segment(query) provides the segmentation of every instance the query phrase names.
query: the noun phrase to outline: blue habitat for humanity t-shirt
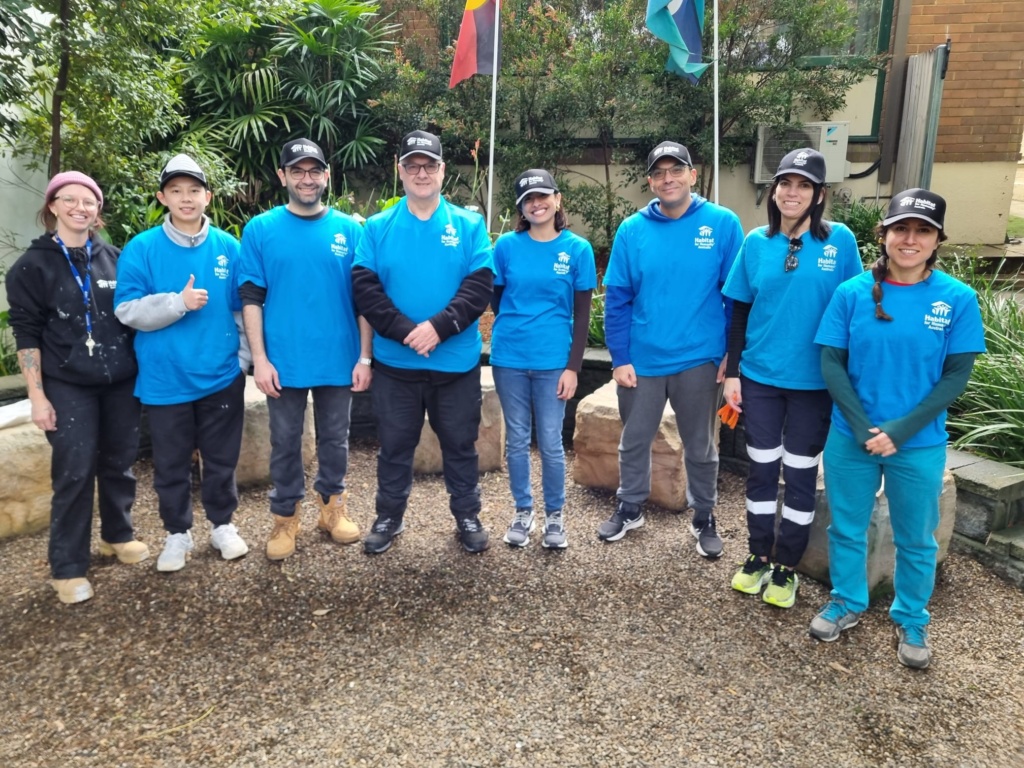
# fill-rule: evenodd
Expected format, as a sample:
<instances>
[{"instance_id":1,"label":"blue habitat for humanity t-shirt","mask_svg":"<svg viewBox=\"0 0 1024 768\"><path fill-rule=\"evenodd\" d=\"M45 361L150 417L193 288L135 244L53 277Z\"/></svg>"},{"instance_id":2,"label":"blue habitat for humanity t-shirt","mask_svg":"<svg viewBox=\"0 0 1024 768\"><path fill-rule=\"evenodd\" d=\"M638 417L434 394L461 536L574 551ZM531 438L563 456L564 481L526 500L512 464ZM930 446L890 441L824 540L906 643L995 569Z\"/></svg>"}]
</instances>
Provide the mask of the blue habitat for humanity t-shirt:
<instances>
[{"instance_id":1,"label":"blue habitat for humanity t-shirt","mask_svg":"<svg viewBox=\"0 0 1024 768\"><path fill-rule=\"evenodd\" d=\"M268 358L278 372L281 385L287 387L349 386L360 351L359 335L352 295L351 272L355 250L362 234L360 225L347 215L331 208L319 219L304 219L279 206L250 220L243 231L241 284L250 282L267 290L263 311L264 341Z\"/></svg>"},{"instance_id":2,"label":"blue habitat for humanity t-shirt","mask_svg":"<svg viewBox=\"0 0 1024 768\"><path fill-rule=\"evenodd\" d=\"M495 284L504 286L499 310L493 326L490 361L492 365L523 369L544 370L564 369L567 365L570 353L575 292L592 290L597 285L593 250L589 242L567 230L562 230L553 240L542 242L533 239L528 232L502 234L495 246Z\"/></svg>"},{"instance_id":3,"label":"blue habitat for humanity t-shirt","mask_svg":"<svg viewBox=\"0 0 1024 768\"><path fill-rule=\"evenodd\" d=\"M894 320L887 321L875 318L875 304L870 292L875 281L869 271L839 286L825 313L815 339L816 344L848 350L848 371L851 381L871 423L875 425L907 415L932 391L940 378L947 355L985 352L984 331L976 294L972 289L937 269L924 281L911 285L883 283L883 308ZM906 442L904 448L927 447L944 444L947 437L944 413ZM852 437L853 432L837 407L833 407L833 423L843 434Z\"/></svg>"},{"instance_id":4,"label":"blue habitat for humanity t-shirt","mask_svg":"<svg viewBox=\"0 0 1024 768\"><path fill-rule=\"evenodd\" d=\"M115 305L161 293L178 293L186 286L191 274L195 276L194 288L208 291L208 303L200 310L188 312L178 320L159 330L136 332L134 344L139 367L134 394L146 405L168 405L195 401L228 387L240 373L238 360L239 340L238 330L232 313L242 308L238 294L239 244L235 238L211 226L205 239L198 247L188 248L174 243L159 226L135 236L126 246L119 259Z\"/></svg>"},{"instance_id":5,"label":"blue habitat for humanity t-shirt","mask_svg":"<svg viewBox=\"0 0 1024 768\"><path fill-rule=\"evenodd\" d=\"M788 389L807 390L826 389L820 366L820 350L813 341L823 313L836 289L842 282L863 272L854 234L843 224L831 223L831 232L825 241L816 240L809 231L802 235L797 268L787 272L784 267L789 248L789 238L779 232L769 240L766 227L757 228L749 233L731 270L723 291L726 296L737 301L752 304L741 361L742 374L762 384Z\"/></svg>"},{"instance_id":6,"label":"blue habitat for humanity t-shirt","mask_svg":"<svg viewBox=\"0 0 1024 768\"><path fill-rule=\"evenodd\" d=\"M369 218L354 263L376 273L386 294L400 312L417 324L426 321L449 305L466 276L480 269L494 270L491 246L483 216L450 204L441 197L437 208L427 221L421 220L408 211L407 200L403 199L394 206ZM455 373L468 371L479 363L482 344L476 320L469 327L445 340L426 357L397 341L374 334L374 357L382 363L395 368L429 370Z\"/></svg>"},{"instance_id":7,"label":"blue habitat for humanity t-shirt","mask_svg":"<svg viewBox=\"0 0 1024 768\"><path fill-rule=\"evenodd\" d=\"M636 374L646 376L671 375L710 362L718 364L726 353L726 312L721 291L743 239L739 218L731 211L693 194L690 206L680 219L672 219L661 213L657 200L622 222L616 234L604 284L624 288L633 295L629 353Z\"/></svg>"}]
</instances>

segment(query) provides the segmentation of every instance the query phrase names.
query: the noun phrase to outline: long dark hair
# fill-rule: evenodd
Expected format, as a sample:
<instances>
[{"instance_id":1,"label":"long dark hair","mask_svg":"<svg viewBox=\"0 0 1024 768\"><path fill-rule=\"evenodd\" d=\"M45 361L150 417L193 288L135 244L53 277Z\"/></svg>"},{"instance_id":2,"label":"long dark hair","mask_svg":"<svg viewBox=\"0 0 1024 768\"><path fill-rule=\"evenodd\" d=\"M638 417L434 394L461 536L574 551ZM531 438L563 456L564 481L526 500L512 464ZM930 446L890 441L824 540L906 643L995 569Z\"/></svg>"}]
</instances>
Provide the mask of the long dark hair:
<instances>
[{"instance_id":1,"label":"long dark hair","mask_svg":"<svg viewBox=\"0 0 1024 768\"><path fill-rule=\"evenodd\" d=\"M797 229L809 218L811 236L820 241L825 241L831 232L831 228L828 222L823 218L825 206L824 185L813 183L813 203L802 215L797 223ZM767 195L768 227L767 236L771 238L780 231L781 227L782 214L774 199L775 193L780 183L786 176L799 174L784 174L775 178L769 188Z\"/></svg>"},{"instance_id":2,"label":"long dark hair","mask_svg":"<svg viewBox=\"0 0 1024 768\"><path fill-rule=\"evenodd\" d=\"M889 256L885 248L885 236L890 226L885 226L880 223L874 229L883 254L872 264L871 271L874 281L872 288L872 297L875 303L875 314L876 318L887 321L892 321L892 317L882 308L883 291L882 284L886 278L888 273ZM937 261L939 248L937 246L935 251L925 262L926 267L932 268ZM946 241L947 236L944 230L939 230L939 243Z\"/></svg>"},{"instance_id":3,"label":"long dark hair","mask_svg":"<svg viewBox=\"0 0 1024 768\"><path fill-rule=\"evenodd\" d=\"M564 204L565 200L563 195L558 209L556 210L554 218L554 225L556 232L560 232L568 227L567 219L564 213ZM517 233L521 233L530 229L530 223L522 213L521 209L517 208L518 216L514 231Z\"/></svg>"}]
</instances>

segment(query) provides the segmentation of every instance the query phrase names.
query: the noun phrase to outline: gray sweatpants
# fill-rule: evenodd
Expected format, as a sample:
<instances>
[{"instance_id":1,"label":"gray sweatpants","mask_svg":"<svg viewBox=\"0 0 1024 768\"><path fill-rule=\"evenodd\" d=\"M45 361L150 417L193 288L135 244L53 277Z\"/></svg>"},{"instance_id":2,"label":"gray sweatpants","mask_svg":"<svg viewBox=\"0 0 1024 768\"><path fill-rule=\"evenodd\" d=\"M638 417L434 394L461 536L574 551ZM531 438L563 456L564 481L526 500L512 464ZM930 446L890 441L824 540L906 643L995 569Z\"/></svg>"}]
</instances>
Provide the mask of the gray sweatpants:
<instances>
[{"instance_id":1,"label":"gray sweatpants","mask_svg":"<svg viewBox=\"0 0 1024 768\"><path fill-rule=\"evenodd\" d=\"M714 439L715 419L721 396L721 386L716 380L718 367L711 362L672 375L653 377L638 376L636 388L617 387L619 411L623 426L619 447L620 485L617 494L619 500L641 505L649 497L651 485L651 450L667 401L671 403L684 448L687 479L686 495L689 506L697 513L711 513L717 501L718 454Z\"/></svg>"}]
</instances>

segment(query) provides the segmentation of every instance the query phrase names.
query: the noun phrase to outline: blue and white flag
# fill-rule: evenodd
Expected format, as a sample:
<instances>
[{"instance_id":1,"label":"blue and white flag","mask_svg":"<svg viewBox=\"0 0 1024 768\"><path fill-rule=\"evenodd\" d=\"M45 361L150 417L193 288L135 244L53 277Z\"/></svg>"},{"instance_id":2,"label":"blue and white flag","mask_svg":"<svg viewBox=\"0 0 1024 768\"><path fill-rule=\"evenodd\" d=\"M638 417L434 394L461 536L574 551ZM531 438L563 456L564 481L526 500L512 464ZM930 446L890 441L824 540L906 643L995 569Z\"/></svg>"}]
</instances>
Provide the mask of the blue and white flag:
<instances>
[{"instance_id":1,"label":"blue and white flag","mask_svg":"<svg viewBox=\"0 0 1024 768\"><path fill-rule=\"evenodd\" d=\"M705 5L704 0L648 0L646 24L653 35L669 45L669 58L666 66L666 70L684 77L695 85L700 76L710 65L702 61L702 41Z\"/></svg>"}]
</instances>

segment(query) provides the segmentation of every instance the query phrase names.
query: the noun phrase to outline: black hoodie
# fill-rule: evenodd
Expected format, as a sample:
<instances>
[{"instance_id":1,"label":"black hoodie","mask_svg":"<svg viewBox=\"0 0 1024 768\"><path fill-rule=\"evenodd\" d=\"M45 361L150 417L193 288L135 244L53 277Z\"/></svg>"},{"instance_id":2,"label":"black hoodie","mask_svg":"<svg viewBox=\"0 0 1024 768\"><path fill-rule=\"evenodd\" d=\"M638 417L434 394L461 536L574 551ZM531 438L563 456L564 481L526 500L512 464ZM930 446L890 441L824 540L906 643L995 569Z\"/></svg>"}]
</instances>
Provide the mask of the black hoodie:
<instances>
[{"instance_id":1,"label":"black hoodie","mask_svg":"<svg viewBox=\"0 0 1024 768\"><path fill-rule=\"evenodd\" d=\"M117 382L133 377L137 371L131 330L118 321L113 310L118 249L97 239L93 240L91 276L91 305L92 335L95 345L91 357L85 343L87 336L82 292L61 249L50 232L33 241L29 248L8 271L6 281L10 323L18 349L40 348L43 382L49 377L74 384L93 385ZM69 253L84 280L86 270L86 253L84 248L69 248Z\"/></svg>"}]
</instances>

